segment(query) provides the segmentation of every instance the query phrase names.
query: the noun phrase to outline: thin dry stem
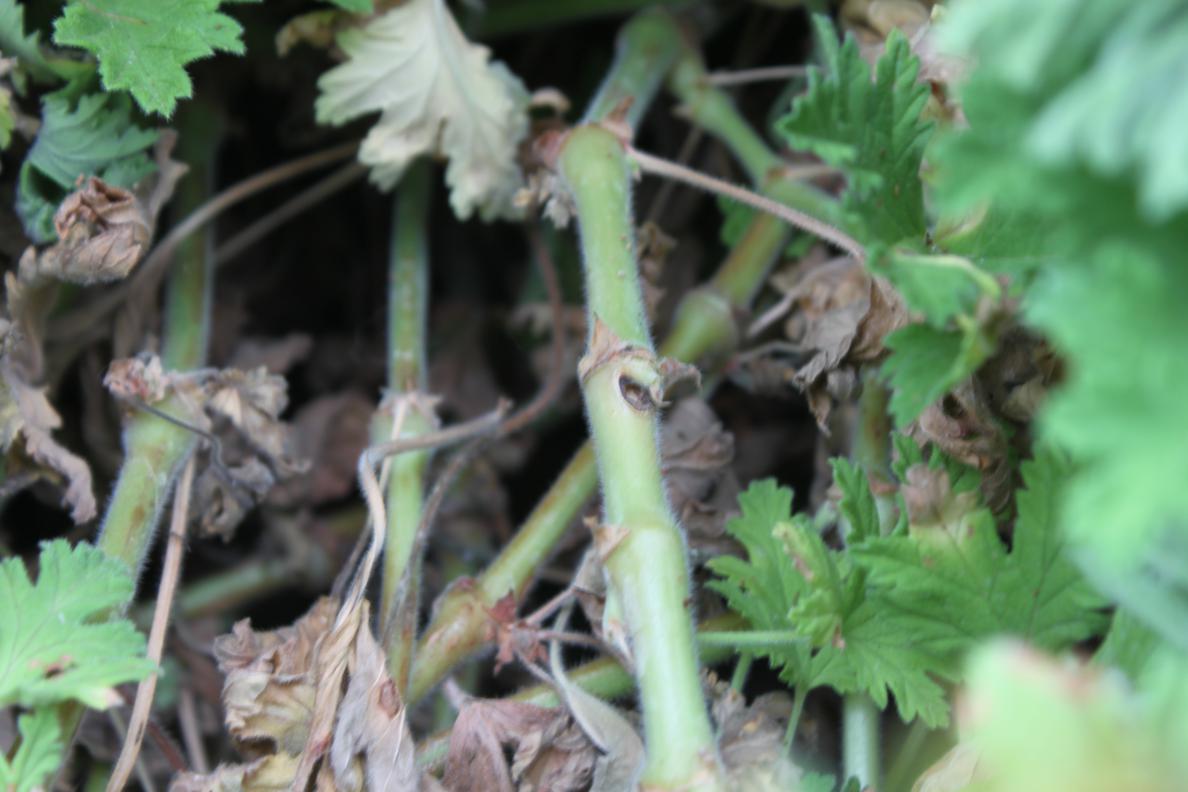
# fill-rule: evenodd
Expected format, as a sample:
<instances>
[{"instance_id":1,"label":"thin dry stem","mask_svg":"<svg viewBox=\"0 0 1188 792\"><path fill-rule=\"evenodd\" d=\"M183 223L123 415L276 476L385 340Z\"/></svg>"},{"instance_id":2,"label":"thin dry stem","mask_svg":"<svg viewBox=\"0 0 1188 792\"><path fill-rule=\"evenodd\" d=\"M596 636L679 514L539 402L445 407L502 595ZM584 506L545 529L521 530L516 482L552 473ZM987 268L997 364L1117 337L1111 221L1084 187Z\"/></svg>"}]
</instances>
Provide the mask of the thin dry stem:
<instances>
[{"instance_id":1,"label":"thin dry stem","mask_svg":"<svg viewBox=\"0 0 1188 792\"><path fill-rule=\"evenodd\" d=\"M271 168L235 184L216 195L199 207L172 229L156 246L131 277L71 314L62 317L47 330L47 336L52 340L72 337L87 330L125 302L133 290L147 290L157 286L178 246L190 236L231 207L264 190L353 155L359 146L352 142L313 153Z\"/></svg>"},{"instance_id":2,"label":"thin dry stem","mask_svg":"<svg viewBox=\"0 0 1188 792\"><path fill-rule=\"evenodd\" d=\"M718 87L733 86L766 81L783 81L807 75L807 67L800 65L784 65L715 72L708 74L705 79L706 84Z\"/></svg>"},{"instance_id":3,"label":"thin dry stem","mask_svg":"<svg viewBox=\"0 0 1188 792\"><path fill-rule=\"evenodd\" d=\"M368 447L360 456L357 467L358 480L368 509L371 534L370 544L340 611L340 617L347 612L346 604L361 598L383 543L383 527L387 524L386 511L381 486L373 468L384 459L402 453L451 445L497 430L508 408L507 402L502 401L495 409L475 419L440 430L412 437L402 437Z\"/></svg>"},{"instance_id":4,"label":"thin dry stem","mask_svg":"<svg viewBox=\"0 0 1188 792\"><path fill-rule=\"evenodd\" d=\"M180 577L180 572L195 464L192 455L182 471L174 499L162 574L159 586L156 606L148 640L147 656L155 665L160 663L173 600ZM122 790L136 764L145 733L159 676L155 671L138 684L127 735L107 786L107 792L118 792Z\"/></svg>"},{"instance_id":5,"label":"thin dry stem","mask_svg":"<svg viewBox=\"0 0 1188 792\"><path fill-rule=\"evenodd\" d=\"M843 231L819 219L775 201L745 188L686 167L674 162L648 154L632 147L627 147L627 153L644 172L680 181L710 193L724 196L772 215L796 227L813 234L845 251L861 263L865 261L866 255L864 247L855 239Z\"/></svg>"},{"instance_id":6,"label":"thin dry stem","mask_svg":"<svg viewBox=\"0 0 1188 792\"><path fill-rule=\"evenodd\" d=\"M351 162L315 183L256 220L219 246L215 252L215 267L222 267L281 226L307 210L354 183L367 173L368 167L356 162Z\"/></svg>"},{"instance_id":7,"label":"thin dry stem","mask_svg":"<svg viewBox=\"0 0 1188 792\"><path fill-rule=\"evenodd\" d=\"M179 728L190 766L193 772L200 774L210 773L210 766L205 747L202 740L201 728L198 719L195 696L191 689L187 686L180 689L178 704L178 716Z\"/></svg>"}]
</instances>

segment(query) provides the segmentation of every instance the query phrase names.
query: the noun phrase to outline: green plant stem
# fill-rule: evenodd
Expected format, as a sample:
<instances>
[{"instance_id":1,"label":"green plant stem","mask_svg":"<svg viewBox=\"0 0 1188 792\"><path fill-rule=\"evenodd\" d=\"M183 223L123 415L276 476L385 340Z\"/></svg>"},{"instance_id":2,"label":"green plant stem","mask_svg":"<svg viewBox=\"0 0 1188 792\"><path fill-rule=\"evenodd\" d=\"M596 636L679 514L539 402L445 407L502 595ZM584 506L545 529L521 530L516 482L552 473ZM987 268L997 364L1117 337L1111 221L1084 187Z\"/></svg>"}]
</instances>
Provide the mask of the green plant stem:
<instances>
[{"instance_id":1,"label":"green plant stem","mask_svg":"<svg viewBox=\"0 0 1188 792\"><path fill-rule=\"evenodd\" d=\"M838 228L847 230L845 220L835 199L812 185L798 180L785 178L783 161L741 115L729 94L711 83L700 54L690 47L685 47L667 83L670 90L682 104L682 112L696 125L716 136L727 146L743 166L751 182L767 197ZM785 226L784 234L791 233Z\"/></svg>"},{"instance_id":2,"label":"green plant stem","mask_svg":"<svg viewBox=\"0 0 1188 792\"><path fill-rule=\"evenodd\" d=\"M867 372L859 401L856 426L853 435L851 455L867 474L872 484L879 480L890 481L891 425L888 413L889 393L873 372ZM876 786L880 779L881 712L867 694L855 693L843 697L842 736L843 765L846 778L857 777L863 787ZM881 523L888 524L893 506L889 495L875 495Z\"/></svg>"},{"instance_id":3,"label":"green plant stem","mask_svg":"<svg viewBox=\"0 0 1188 792\"><path fill-rule=\"evenodd\" d=\"M427 380L426 341L428 283L427 219L431 185L431 163L423 159L407 169L395 199L390 253L388 364L388 399L425 393ZM390 625L402 586L413 597L420 584L420 558L411 558L424 503L424 476L430 452L416 451L396 456L390 463L386 497L387 523L386 529L379 624ZM415 637L409 630L397 628L388 637L388 668L402 695L407 690ZM400 437L418 436L433 429L431 418L411 403L404 414ZM373 431L377 443L391 439L393 416L391 410L377 413Z\"/></svg>"},{"instance_id":4,"label":"green plant stem","mask_svg":"<svg viewBox=\"0 0 1188 792\"><path fill-rule=\"evenodd\" d=\"M418 701L459 662L490 642L488 610L502 597L511 594L518 600L522 598L538 567L548 556L577 513L593 494L597 481L593 449L587 442L574 456L513 538L477 580L466 578L454 584L438 601L431 621L418 644L409 687L409 701Z\"/></svg>"},{"instance_id":5,"label":"green plant stem","mask_svg":"<svg viewBox=\"0 0 1188 792\"><path fill-rule=\"evenodd\" d=\"M657 387L661 377L646 321L634 247L634 227L630 202L630 168L622 142L604 128L587 124L568 133L557 165L576 206L586 278L589 337L582 387L603 491L603 529L614 540L595 540L603 554L610 589L622 606L634 653L647 748L644 781L659 788L714 787L718 772L713 737L701 689L692 623L686 604L690 584L682 535L668 505L661 473L657 408L647 397L630 398L629 394ZM615 349L624 343L644 356L631 356Z\"/></svg>"},{"instance_id":6,"label":"green plant stem","mask_svg":"<svg viewBox=\"0 0 1188 792\"><path fill-rule=\"evenodd\" d=\"M855 776L859 781L861 788L875 788L879 781L880 719L881 713L869 696L863 693L847 694L843 700L843 736L842 755L844 776L848 779Z\"/></svg>"},{"instance_id":7,"label":"green plant stem","mask_svg":"<svg viewBox=\"0 0 1188 792\"><path fill-rule=\"evenodd\" d=\"M418 646L409 691L411 701L419 700L457 664L490 642L488 609L509 593L522 600L537 568L545 561L580 509L592 495L597 481L592 447L587 443L577 452L507 546L478 579L462 581L452 587L437 601L432 619ZM666 357L710 367L738 346L739 338L734 315L749 308L792 233L786 224L770 216L757 213L710 281L685 295L678 306L670 332L659 353ZM805 210L832 216L819 207L834 205L829 197L812 188L777 175L768 186L768 195ZM798 204L791 199L804 195L821 204L815 209L806 202ZM717 103L716 112L738 113L732 104ZM734 150L741 146L732 136L723 139ZM732 130L741 128L736 124L721 124L716 128ZM633 107L647 104L637 98Z\"/></svg>"},{"instance_id":8,"label":"green plant stem","mask_svg":"<svg viewBox=\"0 0 1188 792\"><path fill-rule=\"evenodd\" d=\"M803 712L809 689L806 685L800 685L795 688L793 696L793 703L786 729L784 743L786 749L791 749Z\"/></svg>"},{"instance_id":9,"label":"green plant stem","mask_svg":"<svg viewBox=\"0 0 1188 792\"><path fill-rule=\"evenodd\" d=\"M719 646L732 648L736 651L743 650L765 650L805 645L810 641L793 631L770 631L732 630L724 632L701 632L698 636L698 643L702 646Z\"/></svg>"},{"instance_id":10,"label":"green plant stem","mask_svg":"<svg viewBox=\"0 0 1188 792\"><path fill-rule=\"evenodd\" d=\"M671 16L661 11L650 11L639 14L630 20L620 31L616 41L615 59L596 95L589 103L583 123L595 123L614 118L634 131L656 95L679 54L683 36Z\"/></svg>"},{"instance_id":11,"label":"green plant stem","mask_svg":"<svg viewBox=\"0 0 1188 792\"><path fill-rule=\"evenodd\" d=\"M131 417L124 434L125 456L96 544L103 552L124 562L138 577L166 502L185 461L197 445L198 435L142 410ZM161 356L170 368L185 370L199 367L204 364L209 330L213 259L205 232L177 249L169 274ZM212 187L212 166L219 139L217 124L201 104L192 104L179 114L179 155L191 170L178 186L176 206L182 217L202 204ZM82 719L82 707L69 703L58 710L62 733L72 739ZM172 397L158 406L169 414L184 416L185 407Z\"/></svg>"},{"instance_id":12,"label":"green plant stem","mask_svg":"<svg viewBox=\"0 0 1188 792\"><path fill-rule=\"evenodd\" d=\"M109 555L120 559L135 571L141 569L161 513L182 464L196 446L199 436L156 416L141 411L131 418L124 436L125 456L96 545ZM208 232L201 232L180 245L169 273L161 357L166 370L186 371L204 365L209 333L213 259ZM179 118L179 154L191 171L179 184L175 206L181 217L203 204L210 191L212 175L210 168L219 140L215 122L199 105L189 107ZM186 407L172 397L158 407L169 414L186 417Z\"/></svg>"},{"instance_id":13,"label":"green plant stem","mask_svg":"<svg viewBox=\"0 0 1188 792\"><path fill-rule=\"evenodd\" d=\"M318 545L311 541L301 552L284 558L260 559L254 558L230 569L210 575L187 585L178 594L174 608L178 617L186 620L233 613L246 604L278 591L298 586L314 591L326 588L332 581L334 572L326 555ZM152 619L154 603L144 603L136 608L135 622L146 627Z\"/></svg>"}]
</instances>

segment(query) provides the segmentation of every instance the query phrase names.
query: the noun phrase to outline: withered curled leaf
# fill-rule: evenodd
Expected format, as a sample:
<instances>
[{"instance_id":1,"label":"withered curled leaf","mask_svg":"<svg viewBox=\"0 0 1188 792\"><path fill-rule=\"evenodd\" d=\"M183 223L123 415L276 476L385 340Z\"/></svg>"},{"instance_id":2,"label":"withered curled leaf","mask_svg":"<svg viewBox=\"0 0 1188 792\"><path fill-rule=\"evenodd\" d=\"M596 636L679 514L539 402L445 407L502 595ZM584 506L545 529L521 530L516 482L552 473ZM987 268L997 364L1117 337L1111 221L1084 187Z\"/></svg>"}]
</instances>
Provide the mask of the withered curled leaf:
<instances>
[{"instance_id":1,"label":"withered curled leaf","mask_svg":"<svg viewBox=\"0 0 1188 792\"><path fill-rule=\"evenodd\" d=\"M406 723L404 706L397 688L387 672L384 654L367 626L357 631L350 673L350 680L340 705L330 752L330 764L339 790L416 790L419 774L416 766L413 739ZM356 759L362 756L363 774L359 772Z\"/></svg>"},{"instance_id":2,"label":"withered curled leaf","mask_svg":"<svg viewBox=\"0 0 1188 792\"><path fill-rule=\"evenodd\" d=\"M452 792L461 792L478 789L513 792L529 783L531 788L570 792L587 789L592 779L597 752L583 732L565 711L511 700L492 700L472 699L461 708L452 730L444 780L445 787ZM505 747L512 753L510 764L504 755Z\"/></svg>"},{"instance_id":3,"label":"withered curled leaf","mask_svg":"<svg viewBox=\"0 0 1188 792\"><path fill-rule=\"evenodd\" d=\"M160 210L172 195L177 182L188 168L169 158L177 135L168 133L160 135L154 151L157 167L154 173L131 190L111 185L94 176L80 180L76 190L59 205L54 216L54 226L58 239L56 243L40 251L30 246L22 255L18 272L23 283L34 283L47 278L86 285L105 283L125 278L144 257L152 240Z\"/></svg>"},{"instance_id":4,"label":"withered curled leaf","mask_svg":"<svg viewBox=\"0 0 1188 792\"><path fill-rule=\"evenodd\" d=\"M63 502L70 507L72 519L77 523L86 522L97 514L97 506L93 493L91 472L85 461L57 443L52 436L53 430L60 428L62 420L47 398L43 389L32 386L24 378L7 354L0 359L0 446L6 454L11 454L15 446L40 466L59 474L67 480ZM16 446L18 439L23 440L23 446Z\"/></svg>"}]
</instances>

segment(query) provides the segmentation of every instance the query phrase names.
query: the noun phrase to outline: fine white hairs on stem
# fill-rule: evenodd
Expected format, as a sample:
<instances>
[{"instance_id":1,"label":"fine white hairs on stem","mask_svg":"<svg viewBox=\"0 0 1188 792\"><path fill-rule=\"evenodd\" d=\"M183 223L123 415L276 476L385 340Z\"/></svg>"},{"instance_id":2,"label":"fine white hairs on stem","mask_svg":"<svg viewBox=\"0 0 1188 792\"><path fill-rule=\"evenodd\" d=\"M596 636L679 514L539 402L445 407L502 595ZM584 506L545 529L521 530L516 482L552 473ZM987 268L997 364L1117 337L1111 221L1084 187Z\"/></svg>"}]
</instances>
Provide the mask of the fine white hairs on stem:
<instances>
[{"instance_id":1,"label":"fine white hairs on stem","mask_svg":"<svg viewBox=\"0 0 1188 792\"><path fill-rule=\"evenodd\" d=\"M344 599L339 615L340 621L350 610L349 605L361 598L382 546L387 519L381 484L375 473L375 466L385 460L400 453L453 445L473 437L497 431L511 404L501 400L494 410L476 418L441 430L410 437L399 437L399 428L393 426L394 439L368 447L360 455L357 466L358 479L368 509L370 532L370 541L366 554ZM402 424L408 403L402 399L398 404L394 424Z\"/></svg>"},{"instance_id":2,"label":"fine white hairs on stem","mask_svg":"<svg viewBox=\"0 0 1188 792\"><path fill-rule=\"evenodd\" d=\"M180 570L196 460L191 454L184 467L174 495L170 525L160 584L147 646L147 658L156 664L160 663L172 604L180 577ZM154 672L138 684L126 738L107 786L107 792L118 792L123 789L137 761L147 726L159 674Z\"/></svg>"},{"instance_id":3,"label":"fine white hairs on stem","mask_svg":"<svg viewBox=\"0 0 1188 792\"><path fill-rule=\"evenodd\" d=\"M710 193L724 196L776 217L794 226L810 233L836 246L855 258L860 264L865 261L866 253L861 243L840 229L824 221L737 185L628 146L627 153L643 172L676 180Z\"/></svg>"}]
</instances>

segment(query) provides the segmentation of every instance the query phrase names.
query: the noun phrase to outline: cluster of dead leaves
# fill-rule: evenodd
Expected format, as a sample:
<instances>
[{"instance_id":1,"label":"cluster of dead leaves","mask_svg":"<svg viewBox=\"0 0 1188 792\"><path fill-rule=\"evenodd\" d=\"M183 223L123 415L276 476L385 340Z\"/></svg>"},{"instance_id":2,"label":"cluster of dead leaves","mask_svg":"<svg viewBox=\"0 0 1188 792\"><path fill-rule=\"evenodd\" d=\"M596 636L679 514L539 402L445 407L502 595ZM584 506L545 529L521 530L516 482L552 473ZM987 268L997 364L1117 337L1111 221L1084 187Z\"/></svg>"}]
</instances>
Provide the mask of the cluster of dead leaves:
<instances>
[{"instance_id":1,"label":"cluster of dead leaves","mask_svg":"<svg viewBox=\"0 0 1188 792\"><path fill-rule=\"evenodd\" d=\"M293 455L290 427L279 418L287 404L287 382L262 366L247 372L236 369L210 369L193 372L165 372L155 354L112 361L103 383L112 393L134 406L140 403L150 405L201 433L208 442L207 461L197 476L190 516L204 534L228 537L246 514L276 484L305 471L307 466Z\"/></svg>"},{"instance_id":2,"label":"cluster of dead leaves","mask_svg":"<svg viewBox=\"0 0 1188 792\"><path fill-rule=\"evenodd\" d=\"M671 506L685 531L694 562L737 549L725 531L725 522L737 509L737 500L741 487L732 467L735 452L733 435L725 430L708 404L700 398L689 397L679 401L666 412L661 428L662 466Z\"/></svg>"},{"instance_id":3,"label":"cluster of dead leaves","mask_svg":"<svg viewBox=\"0 0 1188 792\"><path fill-rule=\"evenodd\" d=\"M39 384L45 375L43 342L48 315L54 304L59 282L91 285L125 278L144 256L153 236L158 215L186 168L169 158L176 136L162 133L155 149L157 172L132 190L113 187L94 177L81 180L76 190L61 203L53 218L58 241L40 250L29 246L22 255L16 273L6 273L6 312L0 323L0 446L7 458L6 495L42 479L64 484L64 501L76 523L93 519L97 510L90 469L84 460L54 441L53 433L63 422Z\"/></svg>"},{"instance_id":4,"label":"cluster of dead leaves","mask_svg":"<svg viewBox=\"0 0 1188 792\"><path fill-rule=\"evenodd\" d=\"M254 632L247 620L236 623L232 633L215 640L214 651L225 680L222 695L228 732L246 763L224 764L208 775L182 773L171 784L173 792L224 792L306 788L297 778L314 778L318 790L417 789L418 779L413 744L405 722L403 703L386 670L384 654L367 627L366 602L341 616L338 601L323 597L295 625L268 632Z\"/></svg>"},{"instance_id":5,"label":"cluster of dead leaves","mask_svg":"<svg viewBox=\"0 0 1188 792\"><path fill-rule=\"evenodd\" d=\"M419 769L402 699L386 668L385 654L371 634L366 602L344 609L336 599L323 598L293 626L257 633L246 619L236 624L232 633L215 640L214 651L225 680L222 693L227 731L245 762L221 765L210 774L181 773L170 786L173 792L246 792L305 787L309 779L322 792L370 790L530 790L616 792L630 787L642 764L643 746L634 728L616 709L568 682L554 657L554 680L565 706L553 708L512 700L464 699L451 734L441 781Z\"/></svg>"},{"instance_id":6,"label":"cluster of dead leaves","mask_svg":"<svg viewBox=\"0 0 1188 792\"><path fill-rule=\"evenodd\" d=\"M859 365L880 360L885 353L883 341L888 334L908 324L908 313L902 299L885 279L873 275L852 257L823 260L820 255L808 255L789 270L772 277L772 284L785 294L777 307L751 331L756 332L786 311L792 310L783 324L787 341L765 346L739 357L732 377L758 390L781 389L789 383L804 392L817 423L828 434L828 420L834 401L845 401L857 392Z\"/></svg>"}]
</instances>

